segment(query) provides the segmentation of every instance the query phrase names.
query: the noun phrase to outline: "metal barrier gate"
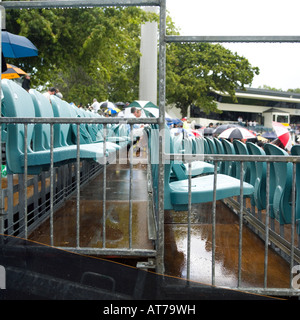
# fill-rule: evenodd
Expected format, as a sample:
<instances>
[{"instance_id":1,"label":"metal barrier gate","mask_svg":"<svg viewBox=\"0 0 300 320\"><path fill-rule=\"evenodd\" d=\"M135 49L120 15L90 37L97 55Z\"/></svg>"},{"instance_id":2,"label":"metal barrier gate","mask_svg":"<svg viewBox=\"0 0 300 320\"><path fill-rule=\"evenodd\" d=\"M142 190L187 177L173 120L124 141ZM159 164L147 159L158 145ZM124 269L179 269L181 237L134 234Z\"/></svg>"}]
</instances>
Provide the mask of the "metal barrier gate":
<instances>
[{"instance_id":1,"label":"metal barrier gate","mask_svg":"<svg viewBox=\"0 0 300 320\"><path fill-rule=\"evenodd\" d=\"M120 252L127 255L130 250L131 254L136 255L155 256L156 260L156 272L164 274L164 192L160 192L164 189L164 162L166 158L171 159L176 159L176 155L168 155L163 151L161 146L164 139L165 113L166 79L166 45L170 42L277 42L300 42L300 36L191 36L166 36L166 0L113 0L67 1L61 0L59 1L14 1L0 2L0 5L7 9L18 9L27 8L31 9L44 8L56 8L117 6L156 6L160 8L159 52L159 104L160 114L158 119L143 119L143 123L158 124L161 132L159 154L159 193L157 224L158 228L157 235L157 245L155 251L144 252L136 251L131 249ZM268 289L266 281L268 256L267 249L270 237L269 226L267 221L265 228L266 257L265 258L265 288L242 288L242 290L265 294L280 295L300 295L299 291L292 288L280 289ZM25 126L30 123L49 123L52 125L59 122L63 123L70 121L67 119L56 119L52 121L46 120L42 118L38 119L22 119L2 118L0 123L24 123ZM267 161L269 167L270 161L289 161L293 163L294 178L295 176L296 165L299 161L298 157L276 157L271 156L262 158L256 157L255 161ZM298 249L294 246L292 241L290 248L291 274L292 279L294 261L298 261ZM81 119L76 121L78 128L80 123L91 123L96 122L105 124L113 123L119 119L104 119L95 121L94 119ZM205 155L203 159L214 161L216 166L217 161L228 160L228 157L220 155ZM245 161L251 161L250 157L234 155L236 156L230 156L230 160L241 161L241 165ZM240 235L242 233L244 214L244 209L242 201L239 208L240 216ZM293 219L295 214L295 177L293 183L292 201L293 205ZM241 238L240 236L239 251L239 280L241 272ZM214 258L213 256L212 271L213 286L215 279ZM187 154L185 159L188 163L193 160L197 160L197 156L193 155L189 160ZM83 253L93 254L93 250L82 250L77 247L76 249ZM77 201L80 201L79 188L77 184ZM130 120L127 122L131 125L138 122L138 120ZM50 174L53 183L53 162L51 168ZM212 216L215 217L215 201L214 199ZM53 199L51 199L51 210L53 213ZM191 202L189 199L189 216L190 214ZM292 230L294 230L294 218L292 224ZM113 252L103 249L105 253ZM80 174L79 169L77 171L77 178ZM27 179L26 171L23 179ZM294 231L292 231L292 240L294 237ZM25 211L27 206L25 198ZM79 168L79 157L77 163ZM215 224L213 224L213 231L215 228ZM80 179L76 179L78 184ZM3 198L1 202L3 208ZM25 239L27 232L25 231ZM188 259L188 266L190 262Z\"/></svg>"}]
</instances>

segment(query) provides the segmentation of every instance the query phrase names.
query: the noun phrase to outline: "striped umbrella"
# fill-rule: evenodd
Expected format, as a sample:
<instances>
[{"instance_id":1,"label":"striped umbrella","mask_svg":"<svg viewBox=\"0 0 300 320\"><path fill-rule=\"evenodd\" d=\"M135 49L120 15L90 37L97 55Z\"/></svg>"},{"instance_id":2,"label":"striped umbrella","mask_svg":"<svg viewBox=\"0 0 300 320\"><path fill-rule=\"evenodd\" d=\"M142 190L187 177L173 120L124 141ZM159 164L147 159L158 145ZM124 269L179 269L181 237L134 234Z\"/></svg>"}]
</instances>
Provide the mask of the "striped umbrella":
<instances>
[{"instance_id":1,"label":"striped umbrella","mask_svg":"<svg viewBox=\"0 0 300 320\"><path fill-rule=\"evenodd\" d=\"M245 140L253 138L257 137L256 136L248 130L242 127L241 128L237 127L233 127L225 130L219 135L219 138L232 139L240 139Z\"/></svg>"},{"instance_id":2,"label":"striped umbrella","mask_svg":"<svg viewBox=\"0 0 300 320\"><path fill-rule=\"evenodd\" d=\"M154 117L158 118L159 116L159 108L155 104L150 101L134 100L129 106L125 108L125 118L126 116L126 115L130 114L130 111L131 107L135 107L142 110L142 117Z\"/></svg>"},{"instance_id":3,"label":"striped umbrella","mask_svg":"<svg viewBox=\"0 0 300 320\"><path fill-rule=\"evenodd\" d=\"M19 78L21 74L22 75L26 75L26 72L25 72L21 69L13 65L9 64L7 64L7 69L6 71L2 73L1 78L4 79L12 79Z\"/></svg>"},{"instance_id":4,"label":"striped umbrella","mask_svg":"<svg viewBox=\"0 0 300 320\"><path fill-rule=\"evenodd\" d=\"M277 136L277 137L282 143L284 147L285 148L289 151L290 151L292 147L292 143L291 136L289 132L288 128L281 123L275 122L273 120L272 125L274 130Z\"/></svg>"}]
</instances>

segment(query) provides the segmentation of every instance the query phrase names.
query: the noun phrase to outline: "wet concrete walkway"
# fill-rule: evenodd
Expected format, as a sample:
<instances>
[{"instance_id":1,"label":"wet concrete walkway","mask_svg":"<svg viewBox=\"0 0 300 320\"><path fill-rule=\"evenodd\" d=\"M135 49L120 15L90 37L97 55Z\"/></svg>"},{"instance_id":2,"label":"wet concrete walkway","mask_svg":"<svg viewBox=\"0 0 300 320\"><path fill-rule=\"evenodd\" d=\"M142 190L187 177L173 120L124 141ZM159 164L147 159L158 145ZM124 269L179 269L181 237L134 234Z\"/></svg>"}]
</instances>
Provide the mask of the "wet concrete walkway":
<instances>
[{"instance_id":1,"label":"wet concrete walkway","mask_svg":"<svg viewBox=\"0 0 300 320\"><path fill-rule=\"evenodd\" d=\"M106 222L107 248L121 248L128 247L128 240L129 184L130 174L129 165L112 164L107 167L107 218ZM239 224L238 217L222 202L218 200L217 205L216 246L216 285L237 287L238 269L238 242ZM191 280L211 285L211 276L212 224L211 217L212 207L211 203L193 206L191 246ZM102 200L103 182L102 173L82 188L80 196L80 246L102 247L102 212L103 204ZM187 226L187 212L165 211L165 271L167 275L183 278L186 278ZM148 223L147 210L148 202L146 165L138 164L133 167L133 188L132 192L133 202L133 248L153 249L153 243L148 237ZM242 286L263 286L264 276L264 242L244 226L243 231L242 282ZM76 196L72 196L62 208L55 213L54 224L54 246L76 246ZM289 287L289 268L287 263L270 248L269 253L268 276L268 287ZM31 234L31 239L46 244L50 244L49 229L48 221Z\"/></svg>"}]
</instances>

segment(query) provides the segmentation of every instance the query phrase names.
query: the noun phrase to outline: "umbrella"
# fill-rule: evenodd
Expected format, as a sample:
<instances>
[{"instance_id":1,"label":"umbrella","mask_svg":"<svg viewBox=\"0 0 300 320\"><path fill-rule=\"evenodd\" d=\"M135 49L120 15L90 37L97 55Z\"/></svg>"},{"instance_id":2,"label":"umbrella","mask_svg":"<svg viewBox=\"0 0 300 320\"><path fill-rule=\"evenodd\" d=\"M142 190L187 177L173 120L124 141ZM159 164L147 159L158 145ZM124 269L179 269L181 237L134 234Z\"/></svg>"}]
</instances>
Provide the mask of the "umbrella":
<instances>
[{"instance_id":1,"label":"umbrella","mask_svg":"<svg viewBox=\"0 0 300 320\"><path fill-rule=\"evenodd\" d=\"M101 102L100 104L100 108L106 108L105 113L107 113L111 115L119 113L121 110L113 103L109 101L104 101L106 102Z\"/></svg>"},{"instance_id":2,"label":"umbrella","mask_svg":"<svg viewBox=\"0 0 300 320\"><path fill-rule=\"evenodd\" d=\"M281 123L275 122L273 120L272 125L274 130L277 136L277 137L282 143L284 147L285 148L289 151L290 151L292 147L292 143L291 136L288 130L288 128Z\"/></svg>"},{"instance_id":3,"label":"umbrella","mask_svg":"<svg viewBox=\"0 0 300 320\"><path fill-rule=\"evenodd\" d=\"M202 137L202 135L199 131L191 129L190 128L190 132L196 137Z\"/></svg>"},{"instance_id":4,"label":"umbrella","mask_svg":"<svg viewBox=\"0 0 300 320\"><path fill-rule=\"evenodd\" d=\"M126 109L128 108L130 110L131 107L135 107L144 111L145 115L149 117L153 117L153 116L157 118L159 117L159 108L155 104L150 101L141 101L135 100L137 101L133 101Z\"/></svg>"},{"instance_id":5,"label":"umbrella","mask_svg":"<svg viewBox=\"0 0 300 320\"><path fill-rule=\"evenodd\" d=\"M9 64L7 64L7 69L6 71L2 73L1 78L4 79L4 78L9 79L19 78L21 74L22 75L23 75L27 74L21 69L13 65Z\"/></svg>"},{"instance_id":6,"label":"umbrella","mask_svg":"<svg viewBox=\"0 0 300 320\"><path fill-rule=\"evenodd\" d=\"M114 109L112 108L117 108L115 104L114 103L107 100L108 101L104 101L100 103L100 108L107 108L107 109L109 108Z\"/></svg>"},{"instance_id":7,"label":"umbrella","mask_svg":"<svg viewBox=\"0 0 300 320\"><path fill-rule=\"evenodd\" d=\"M13 34L6 31L2 31L2 49L4 57L9 58L18 58L23 57L36 56L38 55L38 51L37 49L32 42L28 39L26 37Z\"/></svg>"},{"instance_id":8,"label":"umbrella","mask_svg":"<svg viewBox=\"0 0 300 320\"><path fill-rule=\"evenodd\" d=\"M256 136L248 130L242 127L233 127L225 130L219 135L219 138L232 139L241 139L245 140L253 138L257 137Z\"/></svg>"},{"instance_id":9,"label":"umbrella","mask_svg":"<svg viewBox=\"0 0 300 320\"><path fill-rule=\"evenodd\" d=\"M236 127L243 127L237 124L223 124L221 125L220 125L215 129L213 133L215 134L219 134L223 132L225 130L229 128Z\"/></svg>"},{"instance_id":10,"label":"umbrella","mask_svg":"<svg viewBox=\"0 0 300 320\"><path fill-rule=\"evenodd\" d=\"M204 136L212 136L214 132L214 128L209 127L205 127L207 128L204 128Z\"/></svg>"},{"instance_id":11,"label":"umbrella","mask_svg":"<svg viewBox=\"0 0 300 320\"><path fill-rule=\"evenodd\" d=\"M276 133L272 131L273 132L266 132L262 134L262 138L263 137L267 139L271 139L269 140L275 139L277 138Z\"/></svg>"}]
</instances>

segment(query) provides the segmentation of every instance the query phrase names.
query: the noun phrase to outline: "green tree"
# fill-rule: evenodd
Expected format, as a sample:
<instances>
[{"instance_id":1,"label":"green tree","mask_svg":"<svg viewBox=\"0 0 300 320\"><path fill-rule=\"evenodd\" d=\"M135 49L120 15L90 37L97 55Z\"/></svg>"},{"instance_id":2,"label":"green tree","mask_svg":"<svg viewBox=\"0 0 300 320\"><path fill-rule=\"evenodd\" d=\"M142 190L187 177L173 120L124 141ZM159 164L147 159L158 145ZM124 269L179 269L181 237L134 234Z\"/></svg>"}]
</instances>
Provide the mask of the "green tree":
<instances>
[{"instance_id":1,"label":"green tree","mask_svg":"<svg viewBox=\"0 0 300 320\"><path fill-rule=\"evenodd\" d=\"M44 89L49 85L59 87L67 101L86 104L95 97L99 100L126 101L134 100L138 96L140 44L140 25L144 22L157 17L136 7L109 7L107 8L72 9L7 10L7 31L26 36L36 45L39 51L38 57L20 59L12 62L32 73L32 81L34 86Z\"/></svg>"},{"instance_id":2,"label":"green tree","mask_svg":"<svg viewBox=\"0 0 300 320\"><path fill-rule=\"evenodd\" d=\"M255 74L259 74L259 69L251 66L248 60L218 44L200 43L169 43L167 59L167 103L174 103L176 107L180 108L183 116L187 116L187 109L193 103L207 113L212 112L220 112L213 98L209 93L213 90L216 91L227 92L235 101L235 89L242 88L246 85L251 83Z\"/></svg>"}]
</instances>

